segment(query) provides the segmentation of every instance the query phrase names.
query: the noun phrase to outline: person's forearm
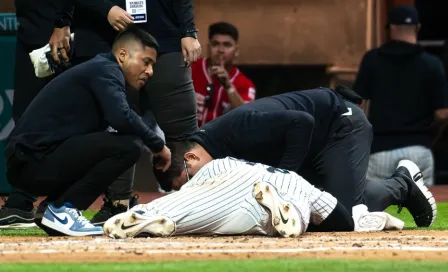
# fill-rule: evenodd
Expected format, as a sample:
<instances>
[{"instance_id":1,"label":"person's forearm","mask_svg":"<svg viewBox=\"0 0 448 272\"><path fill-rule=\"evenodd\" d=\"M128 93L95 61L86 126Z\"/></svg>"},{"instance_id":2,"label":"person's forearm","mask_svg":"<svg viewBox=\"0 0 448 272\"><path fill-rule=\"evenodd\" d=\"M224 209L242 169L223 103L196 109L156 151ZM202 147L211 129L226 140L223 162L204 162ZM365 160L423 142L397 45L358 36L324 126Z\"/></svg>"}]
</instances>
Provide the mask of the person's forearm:
<instances>
[{"instance_id":1,"label":"person's forearm","mask_svg":"<svg viewBox=\"0 0 448 272\"><path fill-rule=\"evenodd\" d=\"M192 0L176 0L175 3L175 8L179 22L179 30L181 34L184 34L189 31L193 31L196 30L194 19L194 11L193 7Z\"/></svg>"},{"instance_id":2,"label":"person's forearm","mask_svg":"<svg viewBox=\"0 0 448 272\"><path fill-rule=\"evenodd\" d=\"M63 3L59 3L62 7L61 9L56 12L55 16L54 27L57 28L61 28L66 27L71 25L73 18L74 4L73 0L59 0L58 2L60 1ZM59 4L57 3L55 4L57 5Z\"/></svg>"},{"instance_id":3,"label":"person's forearm","mask_svg":"<svg viewBox=\"0 0 448 272\"><path fill-rule=\"evenodd\" d=\"M107 0L69 0L72 1L75 5L75 3L83 6L91 10L93 10L97 11L101 14L102 14L106 19L109 13L109 12L113 6L116 6L114 4Z\"/></svg>"},{"instance_id":4,"label":"person's forearm","mask_svg":"<svg viewBox=\"0 0 448 272\"><path fill-rule=\"evenodd\" d=\"M244 104L244 101L240 95L237 91L235 87L232 85L230 88L226 89L227 94L229 102L232 108L233 109L234 109Z\"/></svg>"}]
</instances>

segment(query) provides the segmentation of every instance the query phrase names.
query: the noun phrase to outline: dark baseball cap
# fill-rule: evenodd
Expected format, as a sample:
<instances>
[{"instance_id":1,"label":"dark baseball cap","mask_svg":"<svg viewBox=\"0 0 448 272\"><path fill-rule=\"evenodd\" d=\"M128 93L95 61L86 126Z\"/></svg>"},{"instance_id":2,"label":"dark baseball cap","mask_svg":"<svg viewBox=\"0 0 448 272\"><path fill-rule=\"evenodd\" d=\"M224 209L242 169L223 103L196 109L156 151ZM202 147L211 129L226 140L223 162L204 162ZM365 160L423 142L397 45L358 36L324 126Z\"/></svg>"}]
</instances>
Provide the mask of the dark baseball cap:
<instances>
[{"instance_id":1,"label":"dark baseball cap","mask_svg":"<svg viewBox=\"0 0 448 272\"><path fill-rule=\"evenodd\" d=\"M413 6L409 5L397 5L389 11L388 25L415 25L419 24L419 17L417 9Z\"/></svg>"}]
</instances>

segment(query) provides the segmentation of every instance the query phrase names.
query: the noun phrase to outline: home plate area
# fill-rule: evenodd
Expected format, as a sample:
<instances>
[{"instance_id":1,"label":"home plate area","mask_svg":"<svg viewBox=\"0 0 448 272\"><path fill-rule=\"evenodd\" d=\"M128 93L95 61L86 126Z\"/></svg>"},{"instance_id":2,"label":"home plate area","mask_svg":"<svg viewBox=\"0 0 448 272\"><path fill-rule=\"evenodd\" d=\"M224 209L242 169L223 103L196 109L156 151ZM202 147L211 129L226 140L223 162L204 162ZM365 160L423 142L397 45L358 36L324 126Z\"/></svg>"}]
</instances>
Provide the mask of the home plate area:
<instances>
[{"instance_id":1,"label":"home plate area","mask_svg":"<svg viewBox=\"0 0 448 272\"><path fill-rule=\"evenodd\" d=\"M276 238L247 236L229 237L182 237L160 238L140 238L121 240L115 240L104 237L88 237L84 238L64 237L3 237L0 246L0 262L86 262L149 261L202 260L273 258L324 258L347 259L390 259L413 260L446 260L448 256L448 231L407 230L403 231L374 232L364 233L308 233L298 238Z\"/></svg>"}]
</instances>

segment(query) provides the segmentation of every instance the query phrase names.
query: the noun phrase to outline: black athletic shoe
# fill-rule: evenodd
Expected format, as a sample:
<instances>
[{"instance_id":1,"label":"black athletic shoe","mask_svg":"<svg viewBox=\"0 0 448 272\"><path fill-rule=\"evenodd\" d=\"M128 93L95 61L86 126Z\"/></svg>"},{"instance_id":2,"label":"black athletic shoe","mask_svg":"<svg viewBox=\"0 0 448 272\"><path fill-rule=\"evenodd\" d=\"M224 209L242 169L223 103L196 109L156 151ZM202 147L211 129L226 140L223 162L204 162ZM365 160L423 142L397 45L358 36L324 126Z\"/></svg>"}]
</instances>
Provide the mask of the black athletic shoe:
<instances>
[{"instance_id":1,"label":"black athletic shoe","mask_svg":"<svg viewBox=\"0 0 448 272\"><path fill-rule=\"evenodd\" d=\"M415 222L418 227L428 227L432 225L435 220L437 212L436 202L432 194L424 184L422 173L416 164L409 160L401 160L398 165L393 177L400 177L404 179L408 186L408 195L406 200L400 207L398 213L401 212L402 207L406 207L413 217Z\"/></svg>"},{"instance_id":2,"label":"black athletic shoe","mask_svg":"<svg viewBox=\"0 0 448 272\"><path fill-rule=\"evenodd\" d=\"M107 197L103 198L104 203L99 211L92 217L91 222L93 225L98 226L103 226L103 225L107 220L115 215L125 212L130 208L138 204L137 200L139 195L135 195L130 199L129 204L129 208L125 205L119 203L115 205L114 205L113 201L108 199Z\"/></svg>"},{"instance_id":3,"label":"black athletic shoe","mask_svg":"<svg viewBox=\"0 0 448 272\"><path fill-rule=\"evenodd\" d=\"M4 205L0 210L0 229L18 229L35 227L34 220L34 209L30 211L26 211L18 209L13 208L9 208Z\"/></svg>"}]
</instances>

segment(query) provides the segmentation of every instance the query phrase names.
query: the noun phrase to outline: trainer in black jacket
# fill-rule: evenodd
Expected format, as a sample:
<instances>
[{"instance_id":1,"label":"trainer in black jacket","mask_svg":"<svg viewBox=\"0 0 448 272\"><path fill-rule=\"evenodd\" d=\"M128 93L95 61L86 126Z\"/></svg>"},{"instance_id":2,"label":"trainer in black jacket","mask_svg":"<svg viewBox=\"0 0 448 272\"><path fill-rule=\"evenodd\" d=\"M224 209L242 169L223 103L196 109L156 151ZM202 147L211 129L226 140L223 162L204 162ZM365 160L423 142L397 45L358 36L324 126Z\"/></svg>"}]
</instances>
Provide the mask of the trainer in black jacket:
<instances>
[{"instance_id":1,"label":"trainer in black jacket","mask_svg":"<svg viewBox=\"0 0 448 272\"><path fill-rule=\"evenodd\" d=\"M167 168L170 163L170 152L164 145L163 140L147 127L129 106L126 100L126 84L138 91L152 74L152 66L156 59L157 43L153 37L136 27L130 27L120 34L115 43L112 52L100 55L90 61L66 71L49 83L36 97L16 125L9 138L5 153L7 164L7 172L8 182L13 186L34 195L48 195L47 202L55 202L56 207L68 202L78 209L85 210L121 174L138 160L141 150L141 142L151 149L155 156L162 158L161 167ZM113 133L106 131L109 126L121 132ZM28 210L32 207L21 207L22 210Z\"/></svg>"},{"instance_id":2,"label":"trainer in black jacket","mask_svg":"<svg viewBox=\"0 0 448 272\"><path fill-rule=\"evenodd\" d=\"M189 64L199 56L198 52L194 53L196 45L200 49L197 39L192 2L191 0L146 0L147 23L134 23L155 37L159 43L158 58L154 68L154 76L149 79L139 98L132 95L128 97L131 104L136 105L139 113L144 115L144 121L153 128L156 120L167 140L182 140L197 131L196 102ZM95 56L96 54L109 51L113 40L117 33L99 10L76 3L73 21L76 42L74 63L79 64ZM123 211L121 204L127 205L132 196L134 168L128 170L115 182L108 189L103 207L92 219L93 224L102 224L112 215ZM126 0L111 0L105 1L122 8L126 10ZM190 59L190 63L185 64L183 50L192 52L187 54Z\"/></svg>"},{"instance_id":3,"label":"trainer in black jacket","mask_svg":"<svg viewBox=\"0 0 448 272\"><path fill-rule=\"evenodd\" d=\"M418 224L430 224L434 216L431 207L425 196L418 188L410 175L401 175L398 170L391 178L380 182L366 182L365 178L368 164L372 137L372 128L362 110L356 105L341 98L335 91L323 88L309 90L292 92L260 99L242 106L205 125L185 143L169 145L173 153L172 166L166 173L157 173L158 179L164 189L169 191L171 183L176 190L185 183L190 176L195 174L207 163L212 160L229 156L261 163L296 172L316 186L320 187L334 195L342 205L348 208L351 214L351 207L360 204L366 204L371 211L382 211L391 204L407 206L415 218L420 218ZM410 192L415 192L427 203L415 201ZM421 216L428 211L428 218Z\"/></svg>"}]
</instances>

